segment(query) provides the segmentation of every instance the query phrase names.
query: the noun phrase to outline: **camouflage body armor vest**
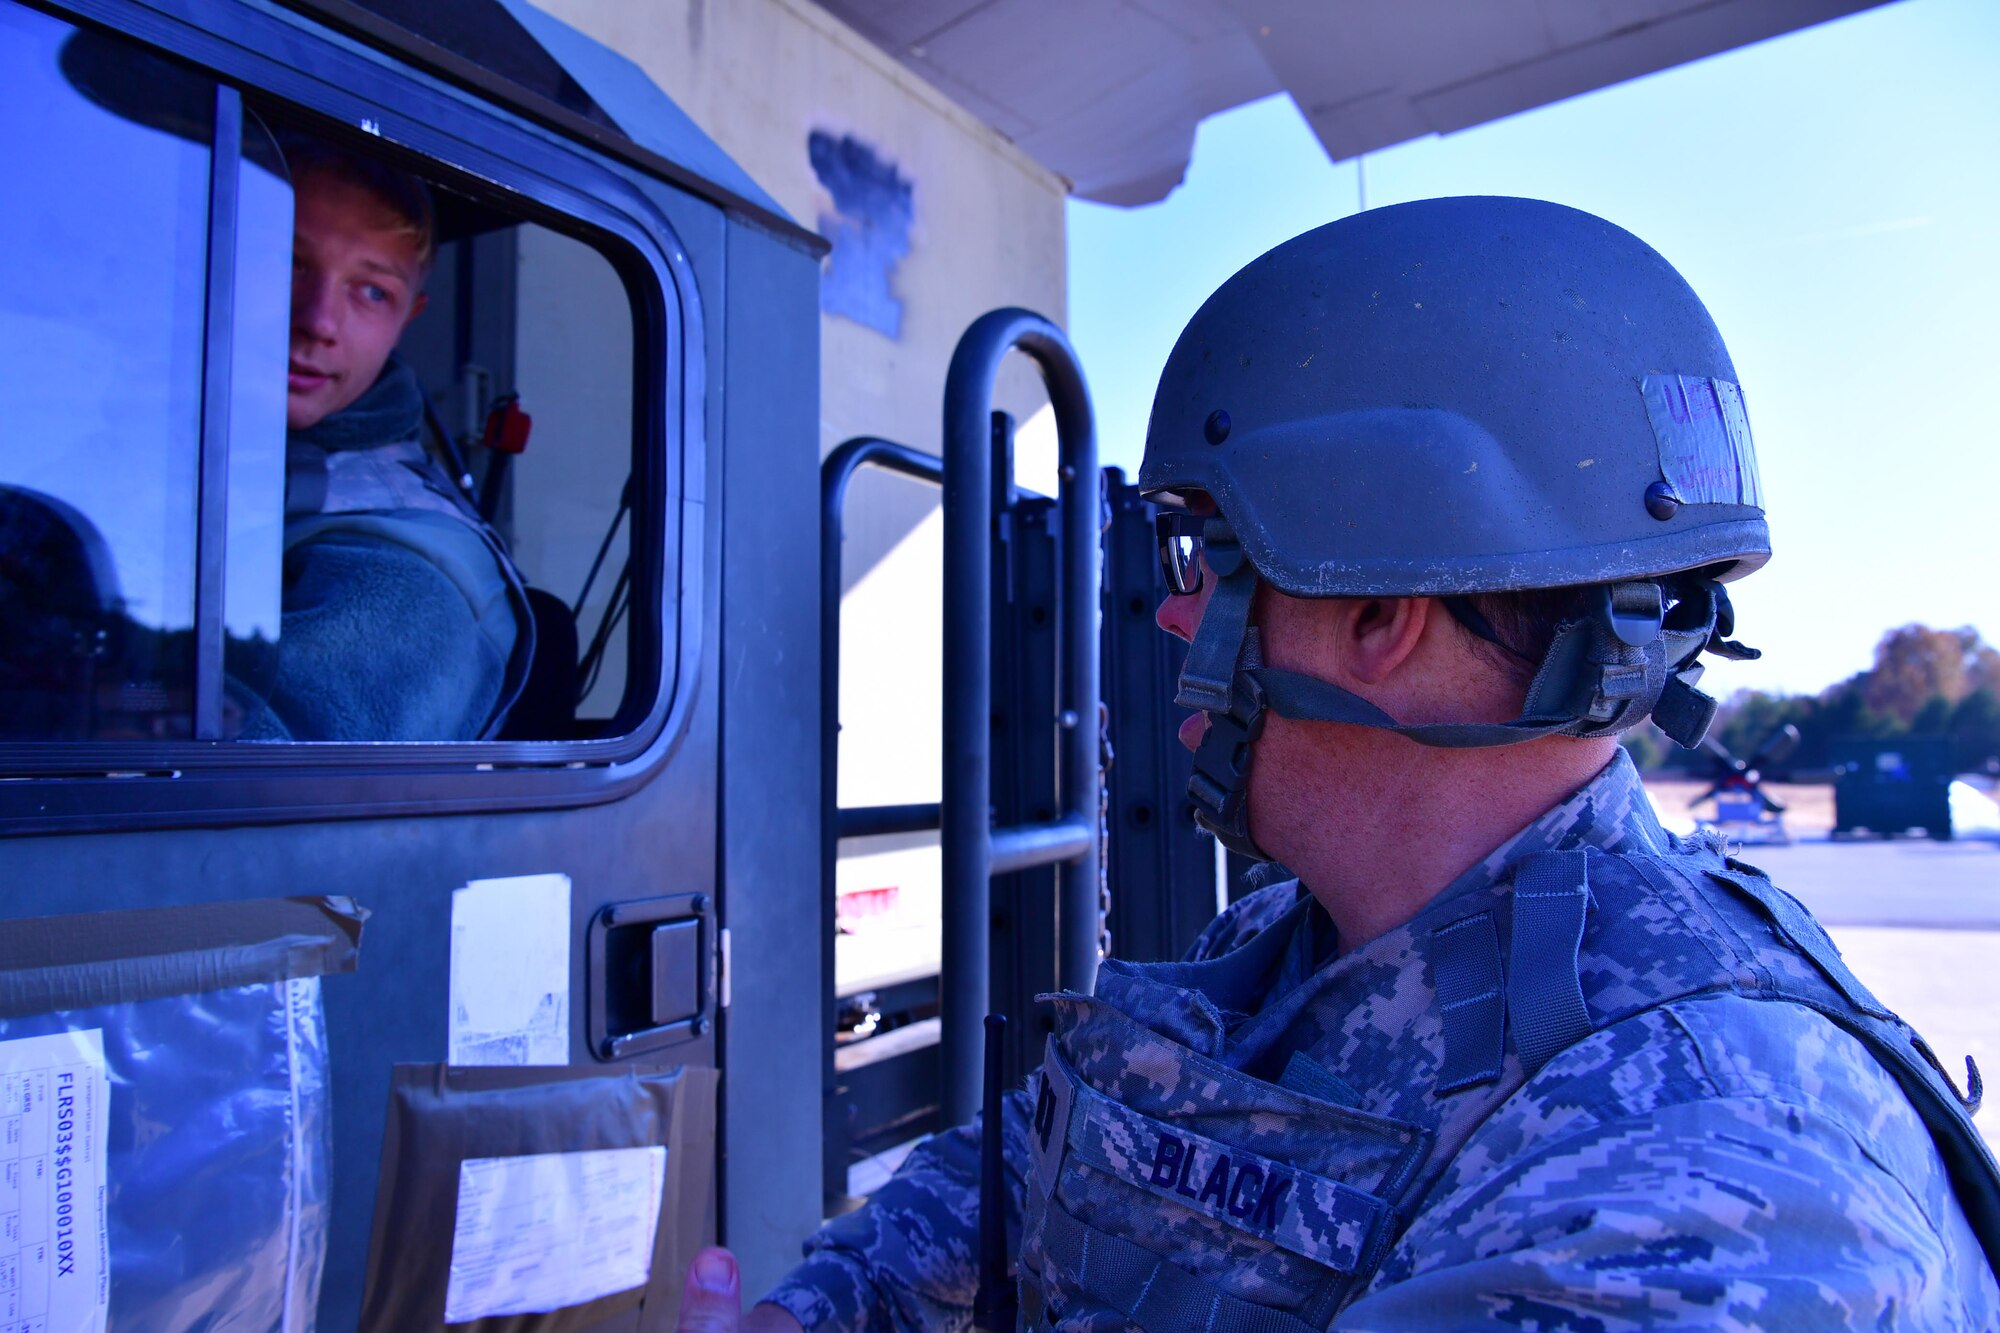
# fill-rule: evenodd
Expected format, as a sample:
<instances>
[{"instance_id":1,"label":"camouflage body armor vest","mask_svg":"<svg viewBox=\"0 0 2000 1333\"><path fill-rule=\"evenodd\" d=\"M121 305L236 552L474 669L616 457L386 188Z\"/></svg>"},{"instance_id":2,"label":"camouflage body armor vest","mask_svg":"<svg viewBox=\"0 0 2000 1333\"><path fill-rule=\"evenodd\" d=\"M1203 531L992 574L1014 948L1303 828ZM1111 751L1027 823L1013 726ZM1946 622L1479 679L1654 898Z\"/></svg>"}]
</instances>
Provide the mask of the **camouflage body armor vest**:
<instances>
[{"instance_id":1,"label":"camouflage body armor vest","mask_svg":"<svg viewBox=\"0 0 2000 1333\"><path fill-rule=\"evenodd\" d=\"M1152 965L1108 964L1095 997L1061 994L1036 1097L1020 1262L1022 1329L1144 1328L1155 1333L1300 1333L1323 1328L1368 1288L1389 1249L1475 1130L1549 1060L1595 1031L1675 1001L1720 993L1808 1007L1860 1042L1898 1083L1928 1129L1988 1263L2000 1270L2000 1171L1970 1121L1980 1088L1961 1098L1927 1046L1851 975L1818 922L1756 870L1701 848L1664 856L1567 851L1531 853L1512 867L1511 890L1473 896L1428 931L1418 1000L1404 977L1388 1003L1425 1005L1438 1049L1428 1124L1356 1110L1357 1096L1336 1074L1296 1053L1282 1070L1233 1068L1222 1035L1252 1009L1308 919L1309 899L1236 950L1207 962Z\"/></svg>"}]
</instances>

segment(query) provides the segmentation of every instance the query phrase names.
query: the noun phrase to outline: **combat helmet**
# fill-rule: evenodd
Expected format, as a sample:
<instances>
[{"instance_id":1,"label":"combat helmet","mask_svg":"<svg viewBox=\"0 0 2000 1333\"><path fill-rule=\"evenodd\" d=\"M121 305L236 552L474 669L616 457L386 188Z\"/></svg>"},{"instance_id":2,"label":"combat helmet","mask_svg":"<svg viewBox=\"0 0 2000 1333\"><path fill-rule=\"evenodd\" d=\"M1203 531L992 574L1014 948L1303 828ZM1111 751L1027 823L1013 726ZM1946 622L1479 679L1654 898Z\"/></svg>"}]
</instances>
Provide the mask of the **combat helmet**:
<instances>
[{"instance_id":1,"label":"combat helmet","mask_svg":"<svg viewBox=\"0 0 2000 1333\"><path fill-rule=\"evenodd\" d=\"M1627 231L1581 210L1524 198L1470 197L1419 201L1357 213L1273 248L1229 279L1195 314L1170 355L1153 405L1139 485L1169 507L1160 517L1163 559L1174 577L1199 538L1217 582L1184 665L1177 702L1210 715L1191 786L1199 820L1229 846L1252 855L1243 792L1263 713L1386 728L1425 745L1497 746L1554 734L1603 737L1650 718L1684 747L1700 744L1716 704L1696 688L1701 652L1748 659L1757 653L1729 641L1734 619L1723 585L1766 562L1770 546L1749 422L1731 360L1709 312L1671 264ZM1405 724L1330 682L1264 667L1250 610L1259 579L1292 596L1436 596L1475 635L1501 642L1467 599L1481 593L1580 588L1593 612L1562 624L1537 667L1520 717L1508 724ZM1219 513L1206 519L1174 509L1192 491L1211 496Z\"/></svg>"}]
</instances>

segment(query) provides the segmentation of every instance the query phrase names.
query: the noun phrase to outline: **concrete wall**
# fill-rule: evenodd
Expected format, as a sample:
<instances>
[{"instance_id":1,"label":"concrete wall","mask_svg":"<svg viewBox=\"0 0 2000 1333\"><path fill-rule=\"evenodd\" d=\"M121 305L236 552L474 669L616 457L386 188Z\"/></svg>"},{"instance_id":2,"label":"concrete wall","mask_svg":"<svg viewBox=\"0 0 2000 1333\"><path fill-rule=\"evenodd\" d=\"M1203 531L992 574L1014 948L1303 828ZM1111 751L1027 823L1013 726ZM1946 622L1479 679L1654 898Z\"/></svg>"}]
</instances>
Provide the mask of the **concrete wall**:
<instances>
[{"instance_id":1,"label":"concrete wall","mask_svg":"<svg viewBox=\"0 0 2000 1333\"><path fill-rule=\"evenodd\" d=\"M823 274L819 455L855 434L879 435L931 452L938 451L944 377L956 340L972 319L992 308L1017 304L1066 321L1064 203L1068 184L809 0L536 0L546 10L633 59L792 215L836 243ZM850 804L937 799L939 622L936 573L941 554L934 490L865 475L852 490L843 571L850 594L867 577L870 591L848 599L844 657L842 801ZM997 403L1023 423L1017 454L1022 484L1053 493L1054 439L1039 380L1026 360L1017 357L1002 375Z\"/></svg>"},{"instance_id":2,"label":"concrete wall","mask_svg":"<svg viewBox=\"0 0 2000 1333\"><path fill-rule=\"evenodd\" d=\"M907 248L885 277L902 315L894 334L835 312L822 314L821 453L856 433L875 433L929 450L936 449L944 374L955 340L972 318L999 305L1023 305L1061 322L1066 314L1063 204L1067 184L818 7L799 0L537 0L545 9L633 59L793 216L836 241L828 276L839 277L844 255L868 248L859 232L893 230L880 216L842 211L811 158L815 131L837 144L848 140L910 187ZM1031 370L1010 376L1002 405L1025 419L1040 402Z\"/></svg>"}]
</instances>

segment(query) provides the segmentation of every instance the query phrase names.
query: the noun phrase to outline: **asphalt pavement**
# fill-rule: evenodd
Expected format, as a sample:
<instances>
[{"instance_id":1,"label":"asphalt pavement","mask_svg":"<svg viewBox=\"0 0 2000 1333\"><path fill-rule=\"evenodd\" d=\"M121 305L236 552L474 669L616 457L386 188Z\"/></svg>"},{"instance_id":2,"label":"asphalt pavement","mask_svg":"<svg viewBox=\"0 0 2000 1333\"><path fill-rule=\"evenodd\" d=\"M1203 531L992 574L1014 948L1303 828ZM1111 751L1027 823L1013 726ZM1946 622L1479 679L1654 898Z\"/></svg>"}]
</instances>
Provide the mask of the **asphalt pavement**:
<instances>
[{"instance_id":1,"label":"asphalt pavement","mask_svg":"<svg viewBox=\"0 0 2000 1333\"><path fill-rule=\"evenodd\" d=\"M1940 842L1918 839L1832 841L1823 838L1779 846L1747 846L1735 854L1766 872L1782 887L1806 904L1826 926L1851 925L2000 930L2000 842L1971 840Z\"/></svg>"}]
</instances>

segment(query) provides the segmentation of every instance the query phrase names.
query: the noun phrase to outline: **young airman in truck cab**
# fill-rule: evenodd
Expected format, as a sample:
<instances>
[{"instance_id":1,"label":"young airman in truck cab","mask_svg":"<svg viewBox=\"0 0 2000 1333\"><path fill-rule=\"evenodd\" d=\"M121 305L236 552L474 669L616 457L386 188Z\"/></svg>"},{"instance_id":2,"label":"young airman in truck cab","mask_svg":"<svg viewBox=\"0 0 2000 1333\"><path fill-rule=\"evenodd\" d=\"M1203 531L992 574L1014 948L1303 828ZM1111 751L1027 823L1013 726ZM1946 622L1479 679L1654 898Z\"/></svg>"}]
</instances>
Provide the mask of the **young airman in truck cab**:
<instances>
[{"instance_id":1,"label":"young airman in truck cab","mask_svg":"<svg viewBox=\"0 0 2000 1333\"><path fill-rule=\"evenodd\" d=\"M245 703L244 739L425 741L478 739L496 733L517 693L533 638L519 577L498 538L423 448L423 395L413 370L396 355L397 340L426 305L424 286L436 248L434 212L427 188L415 178L316 139L293 135L286 144L296 201L287 397L287 477L280 651L270 695Z\"/></svg>"}]
</instances>

